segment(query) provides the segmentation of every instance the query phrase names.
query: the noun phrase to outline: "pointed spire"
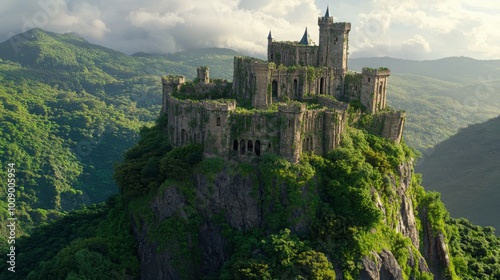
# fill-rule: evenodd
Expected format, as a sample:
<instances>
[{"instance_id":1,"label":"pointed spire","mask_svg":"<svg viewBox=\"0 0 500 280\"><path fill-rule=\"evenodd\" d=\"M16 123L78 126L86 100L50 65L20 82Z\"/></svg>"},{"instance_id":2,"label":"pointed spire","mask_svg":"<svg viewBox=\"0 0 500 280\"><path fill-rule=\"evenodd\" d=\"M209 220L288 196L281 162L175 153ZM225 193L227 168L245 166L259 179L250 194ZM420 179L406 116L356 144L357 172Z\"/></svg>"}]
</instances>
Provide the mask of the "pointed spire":
<instances>
[{"instance_id":1,"label":"pointed spire","mask_svg":"<svg viewBox=\"0 0 500 280\"><path fill-rule=\"evenodd\" d=\"M306 28L304 34L302 38L299 43L299 44L306 45L310 45L310 38L308 34L307 27Z\"/></svg>"},{"instance_id":2,"label":"pointed spire","mask_svg":"<svg viewBox=\"0 0 500 280\"><path fill-rule=\"evenodd\" d=\"M327 4L327 9L324 17L327 18L331 17L330 16L329 11L329 7Z\"/></svg>"},{"instance_id":3,"label":"pointed spire","mask_svg":"<svg viewBox=\"0 0 500 280\"><path fill-rule=\"evenodd\" d=\"M270 29L269 34L267 38L268 40L271 39L272 39L271 31Z\"/></svg>"}]
</instances>

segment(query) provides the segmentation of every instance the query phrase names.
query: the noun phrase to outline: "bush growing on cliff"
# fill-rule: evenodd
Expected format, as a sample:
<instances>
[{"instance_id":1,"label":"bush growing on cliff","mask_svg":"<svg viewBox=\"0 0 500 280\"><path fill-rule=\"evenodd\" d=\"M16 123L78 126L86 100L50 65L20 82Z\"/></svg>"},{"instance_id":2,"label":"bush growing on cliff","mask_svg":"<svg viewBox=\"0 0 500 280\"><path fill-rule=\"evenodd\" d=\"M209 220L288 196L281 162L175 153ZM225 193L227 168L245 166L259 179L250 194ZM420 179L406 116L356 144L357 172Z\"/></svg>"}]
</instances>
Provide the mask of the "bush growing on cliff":
<instances>
[{"instance_id":1,"label":"bush growing on cliff","mask_svg":"<svg viewBox=\"0 0 500 280\"><path fill-rule=\"evenodd\" d=\"M259 241L254 238L247 239L250 242L241 242L238 247L231 262L227 263L219 279L326 279L335 280L335 272L332 265L323 253L313 250L307 243L290 233L290 229L285 229L276 234L272 234Z\"/></svg>"}]
</instances>

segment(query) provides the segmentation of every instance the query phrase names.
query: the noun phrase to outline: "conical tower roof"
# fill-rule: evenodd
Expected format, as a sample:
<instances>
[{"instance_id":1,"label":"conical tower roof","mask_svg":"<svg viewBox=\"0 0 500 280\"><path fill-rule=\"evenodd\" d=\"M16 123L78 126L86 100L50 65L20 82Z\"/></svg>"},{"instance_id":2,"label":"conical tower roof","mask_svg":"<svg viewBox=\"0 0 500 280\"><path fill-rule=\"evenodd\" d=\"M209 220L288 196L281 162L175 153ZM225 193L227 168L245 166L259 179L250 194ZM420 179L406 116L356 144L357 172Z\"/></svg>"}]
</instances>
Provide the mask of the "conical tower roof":
<instances>
[{"instance_id":1,"label":"conical tower roof","mask_svg":"<svg viewBox=\"0 0 500 280\"><path fill-rule=\"evenodd\" d=\"M302 38L299 42L299 44L306 45L310 45L311 40L307 30L307 26L304 33L304 34Z\"/></svg>"}]
</instances>

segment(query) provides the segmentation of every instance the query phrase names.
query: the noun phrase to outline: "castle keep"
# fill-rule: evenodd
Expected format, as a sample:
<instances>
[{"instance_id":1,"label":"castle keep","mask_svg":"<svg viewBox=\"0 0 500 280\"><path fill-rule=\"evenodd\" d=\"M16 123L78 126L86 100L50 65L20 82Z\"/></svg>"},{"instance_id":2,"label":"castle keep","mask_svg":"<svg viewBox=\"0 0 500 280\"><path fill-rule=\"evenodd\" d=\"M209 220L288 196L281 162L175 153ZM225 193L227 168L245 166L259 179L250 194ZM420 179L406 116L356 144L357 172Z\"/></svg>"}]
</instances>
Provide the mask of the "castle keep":
<instances>
[{"instance_id":1,"label":"castle keep","mask_svg":"<svg viewBox=\"0 0 500 280\"><path fill-rule=\"evenodd\" d=\"M248 159L268 152L280 155L292 162L297 162L302 152L311 152L322 155L338 146L347 123L349 104L355 104L371 117L370 131L397 142L401 140L405 117L405 112L386 109L386 90L390 71L385 68L363 68L361 73L347 72L348 38L351 24L334 22L327 9L326 14L318 19L320 33L318 46L314 45L306 30L300 41L290 42L276 42L269 31L267 61L249 57L234 57L234 74L232 83L222 80L209 78L209 67L199 67L195 81L188 81L182 76L167 76L162 78L163 88L163 104L162 113L168 115L168 129L171 143L176 146L197 143L204 145L205 153L226 158Z\"/></svg>"}]
</instances>

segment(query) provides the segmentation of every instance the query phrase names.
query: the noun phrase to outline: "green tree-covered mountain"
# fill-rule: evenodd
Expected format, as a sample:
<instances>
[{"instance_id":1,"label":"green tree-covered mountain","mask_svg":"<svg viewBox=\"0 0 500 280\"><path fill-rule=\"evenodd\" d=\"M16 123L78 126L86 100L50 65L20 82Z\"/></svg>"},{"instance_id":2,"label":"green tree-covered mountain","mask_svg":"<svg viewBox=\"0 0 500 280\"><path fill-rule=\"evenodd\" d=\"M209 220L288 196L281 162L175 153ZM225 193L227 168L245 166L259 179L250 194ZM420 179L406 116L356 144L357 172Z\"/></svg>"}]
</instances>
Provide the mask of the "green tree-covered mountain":
<instances>
[{"instance_id":1,"label":"green tree-covered mountain","mask_svg":"<svg viewBox=\"0 0 500 280\"><path fill-rule=\"evenodd\" d=\"M136 142L139 129L156 119L161 107L160 75L167 73L182 73L190 77L196 74L196 63L204 64L220 61L219 65L232 62L234 52L229 50L198 50L178 55L187 61L174 60L169 56L131 56L93 44L74 34L54 34L36 28L0 44L0 149L1 177L6 178L6 164L15 163L17 174L19 217L25 229L59 215L61 210L69 210L82 205L103 201L117 191L112 175L114 163L120 160L124 151ZM225 72L220 66L221 71L214 69L215 73L225 77L231 76L231 70ZM2 212L6 209L2 199Z\"/></svg>"},{"instance_id":2,"label":"green tree-covered mountain","mask_svg":"<svg viewBox=\"0 0 500 280\"><path fill-rule=\"evenodd\" d=\"M500 194L500 116L486 122L469 126L445 141L435 146L432 150L428 151L427 155L417 167L417 171L423 173L423 182L427 188L441 192L443 200L452 215L458 217L465 217L478 224L485 226L492 226L500 229L500 205L498 201Z\"/></svg>"}]
</instances>

